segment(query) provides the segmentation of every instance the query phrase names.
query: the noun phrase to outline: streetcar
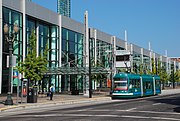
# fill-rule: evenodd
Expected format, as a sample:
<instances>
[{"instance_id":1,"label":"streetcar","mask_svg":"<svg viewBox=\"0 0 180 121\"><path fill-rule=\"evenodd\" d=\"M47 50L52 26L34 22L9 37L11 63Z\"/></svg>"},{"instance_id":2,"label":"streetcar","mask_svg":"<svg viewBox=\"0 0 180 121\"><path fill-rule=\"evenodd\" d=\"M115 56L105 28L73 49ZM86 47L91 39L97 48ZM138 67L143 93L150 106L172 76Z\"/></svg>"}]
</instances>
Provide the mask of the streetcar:
<instances>
[{"instance_id":1,"label":"streetcar","mask_svg":"<svg viewBox=\"0 0 180 121\"><path fill-rule=\"evenodd\" d=\"M145 74L139 75L141 74L124 73L117 73L113 78L113 89L111 93L111 95L112 99L119 98L129 98L142 97L146 96L157 95L161 93L161 84L160 77L156 75L149 75Z\"/></svg>"}]
</instances>

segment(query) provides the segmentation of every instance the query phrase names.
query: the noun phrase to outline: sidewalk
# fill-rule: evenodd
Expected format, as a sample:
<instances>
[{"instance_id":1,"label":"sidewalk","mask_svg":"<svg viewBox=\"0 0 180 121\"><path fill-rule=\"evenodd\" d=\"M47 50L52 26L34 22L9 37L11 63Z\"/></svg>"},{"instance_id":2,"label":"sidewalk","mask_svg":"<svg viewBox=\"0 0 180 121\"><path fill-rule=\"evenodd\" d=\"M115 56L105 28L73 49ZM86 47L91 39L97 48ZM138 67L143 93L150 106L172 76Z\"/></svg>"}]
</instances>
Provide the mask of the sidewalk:
<instances>
[{"instance_id":1,"label":"sidewalk","mask_svg":"<svg viewBox=\"0 0 180 121\"><path fill-rule=\"evenodd\" d=\"M38 103L26 103L26 101L24 97L22 105L21 103L16 103L19 102L21 102L21 98L20 97L18 101L17 101L17 97L15 96L12 97L14 104L15 105L5 105L1 103L0 104L0 112L10 110L8 109L20 108L24 108L32 106L34 107L35 106L42 106L54 104L54 105L59 104L73 104L77 103L90 102L101 101L105 100L103 101L109 100L110 102L111 98L112 97L108 96L108 93L104 93L102 94L97 94L92 96L92 98L87 97L89 96L79 95L62 94L56 94L53 96L53 100L50 100L50 97L47 97L47 96L43 94L44 95L38 95L37 102ZM1 96L0 94L0 102L5 101L7 97L5 96L7 95Z\"/></svg>"},{"instance_id":2,"label":"sidewalk","mask_svg":"<svg viewBox=\"0 0 180 121\"><path fill-rule=\"evenodd\" d=\"M71 104L80 103L89 102L87 103L102 101L110 101L112 97L108 96L108 93L104 93L102 94L93 95L92 98L87 97L89 96L80 95L76 95L60 94L55 94L52 101L45 95L38 95L38 99L37 103L25 103L25 99L24 101L23 99L24 103L20 104L21 103L17 103L17 99L16 96L13 96L13 99L14 105L10 106L5 105L1 103L0 104L0 112L6 111L17 108L20 109L26 108L29 107L41 106L50 105L54 105L58 104L60 105ZM162 90L162 94L161 92L160 96L175 94L176 94L180 93L180 88L176 88L174 89L170 89ZM4 96L0 95L0 102L4 101L6 100L6 96ZM19 97L19 101L21 101L20 99Z\"/></svg>"}]
</instances>

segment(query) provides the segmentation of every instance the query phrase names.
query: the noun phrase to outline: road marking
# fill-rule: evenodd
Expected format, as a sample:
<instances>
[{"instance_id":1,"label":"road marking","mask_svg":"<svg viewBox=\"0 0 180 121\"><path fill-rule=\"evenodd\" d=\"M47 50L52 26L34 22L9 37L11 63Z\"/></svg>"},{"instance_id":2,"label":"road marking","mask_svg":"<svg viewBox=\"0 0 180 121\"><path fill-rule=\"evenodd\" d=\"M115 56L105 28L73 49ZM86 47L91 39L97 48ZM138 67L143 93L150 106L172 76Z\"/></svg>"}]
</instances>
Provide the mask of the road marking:
<instances>
[{"instance_id":1,"label":"road marking","mask_svg":"<svg viewBox=\"0 0 180 121\"><path fill-rule=\"evenodd\" d=\"M137 116L120 116L126 118L130 118L143 119L151 119L162 120L166 120L171 121L169 120L174 121L179 121L180 119L175 118L171 118L157 117L151 117Z\"/></svg>"},{"instance_id":2,"label":"road marking","mask_svg":"<svg viewBox=\"0 0 180 121\"><path fill-rule=\"evenodd\" d=\"M138 108L131 108L127 110L125 111L131 111L136 109Z\"/></svg>"},{"instance_id":3,"label":"road marking","mask_svg":"<svg viewBox=\"0 0 180 121\"><path fill-rule=\"evenodd\" d=\"M119 115L100 115L84 114L47 114L45 115L27 115L9 116L10 117L24 117L28 118L29 116L29 118L36 117L40 117L38 118L43 117L64 117L62 116L67 117L105 117L120 118L125 118L140 119L153 119L160 120L175 121L179 121L180 119L174 118L170 118L158 117L154 117L140 116L136 116L122 115L123 116Z\"/></svg>"},{"instance_id":4,"label":"road marking","mask_svg":"<svg viewBox=\"0 0 180 121\"><path fill-rule=\"evenodd\" d=\"M86 109L76 110L77 111L86 111L94 109L92 108L84 108Z\"/></svg>"},{"instance_id":5,"label":"road marking","mask_svg":"<svg viewBox=\"0 0 180 121\"><path fill-rule=\"evenodd\" d=\"M130 109L128 110L113 110L107 109L109 110L102 110L104 109L100 110L102 109L97 110L99 109L95 110L90 110L91 112L95 111L93 112L117 112L115 111L124 112L136 112L145 113L158 114L166 114L164 115L168 114L175 115L180 115L180 113L168 112L162 112L148 111L139 111L137 110L133 111L133 107L131 111ZM76 110L79 111L81 110Z\"/></svg>"},{"instance_id":6,"label":"road marking","mask_svg":"<svg viewBox=\"0 0 180 121\"><path fill-rule=\"evenodd\" d=\"M156 105L160 105L162 103L153 103L155 104L151 104L155 106Z\"/></svg>"},{"instance_id":7,"label":"road marking","mask_svg":"<svg viewBox=\"0 0 180 121\"><path fill-rule=\"evenodd\" d=\"M122 103L120 104L115 104L112 106L117 106L124 105Z\"/></svg>"}]
</instances>

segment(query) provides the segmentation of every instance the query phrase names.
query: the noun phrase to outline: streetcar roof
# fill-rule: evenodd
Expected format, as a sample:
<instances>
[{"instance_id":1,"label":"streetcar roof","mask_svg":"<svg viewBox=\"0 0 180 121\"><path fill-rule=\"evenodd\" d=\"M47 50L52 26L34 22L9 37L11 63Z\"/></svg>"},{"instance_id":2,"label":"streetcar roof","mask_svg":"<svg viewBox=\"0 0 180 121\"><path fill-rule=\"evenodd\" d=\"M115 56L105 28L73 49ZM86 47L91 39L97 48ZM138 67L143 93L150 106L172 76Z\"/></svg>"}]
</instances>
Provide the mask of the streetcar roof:
<instances>
[{"instance_id":1,"label":"streetcar roof","mask_svg":"<svg viewBox=\"0 0 180 121\"><path fill-rule=\"evenodd\" d=\"M127 76L127 73L117 73L119 74L114 74L116 75L112 78L127 78L128 74Z\"/></svg>"},{"instance_id":2,"label":"streetcar roof","mask_svg":"<svg viewBox=\"0 0 180 121\"><path fill-rule=\"evenodd\" d=\"M112 78L126 78L135 79L139 79L140 77L145 78L150 78L155 77L155 79L160 79L160 77L156 75L142 74L143 75L138 74L126 73L119 73L115 74L116 75Z\"/></svg>"}]
</instances>

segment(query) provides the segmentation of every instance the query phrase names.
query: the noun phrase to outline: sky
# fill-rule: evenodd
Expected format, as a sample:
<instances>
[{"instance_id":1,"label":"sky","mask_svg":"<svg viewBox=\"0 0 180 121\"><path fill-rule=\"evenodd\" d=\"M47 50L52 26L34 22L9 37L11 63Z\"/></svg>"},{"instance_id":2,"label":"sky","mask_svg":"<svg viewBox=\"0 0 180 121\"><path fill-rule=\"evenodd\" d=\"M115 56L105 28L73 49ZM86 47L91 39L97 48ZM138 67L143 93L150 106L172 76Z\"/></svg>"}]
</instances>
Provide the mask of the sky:
<instances>
[{"instance_id":1,"label":"sky","mask_svg":"<svg viewBox=\"0 0 180 121\"><path fill-rule=\"evenodd\" d=\"M161 55L165 55L166 50L169 57L180 57L180 13L177 11L180 11L180 0L71 0L71 18L79 22L83 23L84 19L84 15L85 11L88 11L89 19L89 27L97 28L97 29L109 34L117 37L124 40L125 29L128 34L128 42L137 45L146 49L150 48L149 47L148 43L151 42L151 49L155 52ZM57 0L32 0L32 1L53 11L57 12Z\"/></svg>"}]
</instances>

